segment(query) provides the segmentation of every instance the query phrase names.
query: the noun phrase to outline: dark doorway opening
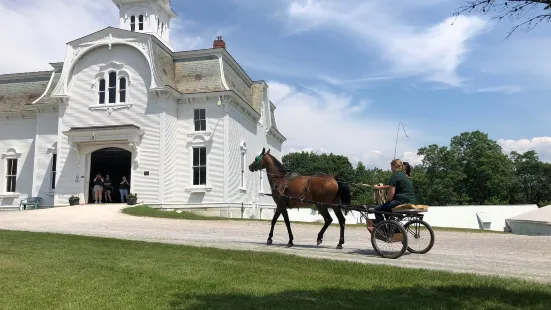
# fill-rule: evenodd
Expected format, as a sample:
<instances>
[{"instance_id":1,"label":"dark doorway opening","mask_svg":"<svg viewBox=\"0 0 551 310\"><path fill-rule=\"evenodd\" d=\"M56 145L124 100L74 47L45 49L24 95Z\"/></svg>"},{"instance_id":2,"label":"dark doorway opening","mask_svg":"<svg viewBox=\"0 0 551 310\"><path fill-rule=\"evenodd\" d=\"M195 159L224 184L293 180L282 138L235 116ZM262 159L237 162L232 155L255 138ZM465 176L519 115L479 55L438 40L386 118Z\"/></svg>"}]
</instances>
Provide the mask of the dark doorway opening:
<instances>
[{"instance_id":1,"label":"dark doorway opening","mask_svg":"<svg viewBox=\"0 0 551 310\"><path fill-rule=\"evenodd\" d=\"M112 181L113 187L111 194L111 196L113 203L117 203L124 202L120 200L119 185L124 175L131 185L130 172L131 174L131 164L132 152L119 148L110 148L99 149L91 154L90 179L90 183L88 203L95 203L95 198L93 190L94 184L93 180L98 173L105 179L108 174ZM106 202L105 190L102 194L102 201Z\"/></svg>"}]
</instances>

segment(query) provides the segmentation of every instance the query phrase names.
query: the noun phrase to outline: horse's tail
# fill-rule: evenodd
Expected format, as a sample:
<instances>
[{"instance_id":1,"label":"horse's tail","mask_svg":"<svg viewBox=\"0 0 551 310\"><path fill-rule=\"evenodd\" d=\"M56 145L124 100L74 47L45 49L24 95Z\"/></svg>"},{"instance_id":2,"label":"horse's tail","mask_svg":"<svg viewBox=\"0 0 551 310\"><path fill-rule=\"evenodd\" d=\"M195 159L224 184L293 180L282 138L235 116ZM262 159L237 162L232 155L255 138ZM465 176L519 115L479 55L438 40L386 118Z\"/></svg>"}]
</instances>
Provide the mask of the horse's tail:
<instances>
[{"instance_id":1,"label":"horse's tail","mask_svg":"<svg viewBox=\"0 0 551 310\"><path fill-rule=\"evenodd\" d=\"M350 204L351 200L351 193L349 184L342 179L341 177L337 176L335 176L338 186L338 194L340 195L341 199L341 203L346 204Z\"/></svg>"}]
</instances>

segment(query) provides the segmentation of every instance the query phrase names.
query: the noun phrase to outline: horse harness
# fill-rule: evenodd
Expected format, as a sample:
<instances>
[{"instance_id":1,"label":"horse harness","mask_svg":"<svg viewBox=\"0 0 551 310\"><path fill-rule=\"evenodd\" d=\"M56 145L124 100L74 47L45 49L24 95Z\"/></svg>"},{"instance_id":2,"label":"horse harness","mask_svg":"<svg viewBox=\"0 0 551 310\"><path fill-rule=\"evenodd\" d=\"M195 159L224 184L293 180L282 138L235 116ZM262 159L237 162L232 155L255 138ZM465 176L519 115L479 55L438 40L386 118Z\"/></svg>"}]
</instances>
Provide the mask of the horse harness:
<instances>
[{"instance_id":1,"label":"horse harness","mask_svg":"<svg viewBox=\"0 0 551 310\"><path fill-rule=\"evenodd\" d=\"M285 179L285 185L282 192L278 188L283 180L278 180L278 182L274 182L272 186L272 191L276 191L283 200L287 207L289 207L291 198L287 195L287 191L290 184L294 179L300 175L299 173L293 172L282 174L274 174L268 173L268 175L278 179L282 177ZM301 195L298 199L302 202L305 196L309 189L312 178L316 175L312 175L308 177L308 182Z\"/></svg>"}]
</instances>

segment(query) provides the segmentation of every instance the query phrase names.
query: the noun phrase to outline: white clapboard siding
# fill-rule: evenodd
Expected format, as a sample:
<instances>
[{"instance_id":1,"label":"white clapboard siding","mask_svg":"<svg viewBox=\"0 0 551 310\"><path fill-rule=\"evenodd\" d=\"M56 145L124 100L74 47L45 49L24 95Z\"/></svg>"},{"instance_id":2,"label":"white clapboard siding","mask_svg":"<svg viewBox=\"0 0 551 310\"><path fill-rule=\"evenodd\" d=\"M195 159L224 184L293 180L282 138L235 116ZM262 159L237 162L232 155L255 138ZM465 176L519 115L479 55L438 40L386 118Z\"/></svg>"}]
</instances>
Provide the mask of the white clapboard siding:
<instances>
[{"instance_id":1,"label":"white clapboard siding","mask_svg":"<svg viewBox=\"0 0 551 310\"><path fill-rule=\"evenodd\" d=\"M52 180L53 176L52 172L53 162L53 156L56 152L58 133L58 113L53 111L46 113L40 113L37 115L36 126L36 130L34 168L34 178L32 196L37 196L42 198L41 206L54 206L54 197L55 191L52 187Z\"/></svg>"},{"instance_id":2,"label":"white clapboard siding","mask_svg":"<svg viewBox=\"0 0 551 310\"><path fill-rule=\"evenodd\" d=\"M204 101L194 102L196 103L178 105L178 125L177 144L178 148L177 155L179 198L178 203L189 204L220 203L224 201L224 125L224 112L222 107L218 106L214 100ZM201 141L201 133L196 133L194 125L194 109L202 109L205 108L205 116L207 121L205 134L213 135L211 143L197 144L197 146L206 146L207 155L207 186L210 191L189 191L193 186L192 161L193 154L192 149L194 140Z\"/></svg>"},{"instance_id":3,"label":"white clapboard siding","mask_svg":"<svg viewBox=\"0 0 551 310\"><path fill-rule=\"evenodd\" d=\"M34 142L36 126L35 127L36 120L34 117L23 119L9 119L0 121L0 209L15 207L19 207L20 200L29 196L32 191L32 186L34 163L34 150L35 146ZM17 168L16 195L10 193L6 193L7 185L6 175L7 171L7 162L5 155L10 154L13 150L21 156L18 159Z\"/></svg>"},{"instance_id":4,"label":"white clapboard siding","mask_svg":"<svg viewBox=\"0 0 551 310\"><path fill-rule=\"evenodd\" d=\"M159 158L160 124L159 112L163 108L158 104L159 99L148 90L151 80L149 64L142 54L134 48L126 45L114 45L110 48L106 46L98 48L80 58L74 67L69 84L69 93L71 97L66 108L60 109L61 121L60 131L65 131L75 127L102 126L131 124L139 126L145 133L138 149L139 166L131 171L131 192L139 193L139 201L150 202L157 202L159 197L159 160L154 160ZM98 101L95 80L95 76L99 71L101 66L106 65L106 60L124 65L123 69L130 74L126 103L132 103L131 108L116 110L110 114L103 110L93 110L88 109ZM60 172L56 194L58 203L66 203L66 199L72 194L81 194L85 190L81 183L75 182L76 175L84 176L84 156L81 156L80 168L77 164L75 148L68 145L68 138L60 133L58 164ZM145 176L143 171L149 171L149 175Z\"/></svg>"}]
</instances>

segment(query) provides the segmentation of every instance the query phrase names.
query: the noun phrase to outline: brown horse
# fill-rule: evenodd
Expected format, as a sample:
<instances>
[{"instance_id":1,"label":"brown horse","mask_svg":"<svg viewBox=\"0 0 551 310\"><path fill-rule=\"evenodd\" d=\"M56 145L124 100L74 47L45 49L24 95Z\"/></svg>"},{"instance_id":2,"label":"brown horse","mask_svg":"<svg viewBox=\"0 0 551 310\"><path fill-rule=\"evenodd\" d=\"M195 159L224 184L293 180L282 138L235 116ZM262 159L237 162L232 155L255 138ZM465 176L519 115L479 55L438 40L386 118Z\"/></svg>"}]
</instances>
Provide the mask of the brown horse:
<instances>
[{"instance_id":1,"label":"brown horse","mask_svg":"<svg viewBox=\"0 0 551 310\"><path fill-rule=\"evenodd\" d=\"M280 215L282 214L288 231L289 237L288 247L293 246L293 235L291 229L287 208L311 207L312 203L301 202L290 197L321 203L316 205L319 212L326 222L318 234L317 241L318 245L322 243L324 233L333 220L328 210L328 206L322 204L331 204L350 203L351 199L350 189L347 183L341 181L339 177L335 177L328 174L301 175L287 171L281 163L267 151L263 148L262 152L249 166L249 170L252 172L266 169L273 199L276 204L276 208L274 216L271 223L271 229L267 240L267 244L272 244L272 240L274 227ZM338 219L340 227L340 238L336 249L341 249L344 242L344 238L345 218L339 206L332 207Z\"/></svg>"}]
</instances>

